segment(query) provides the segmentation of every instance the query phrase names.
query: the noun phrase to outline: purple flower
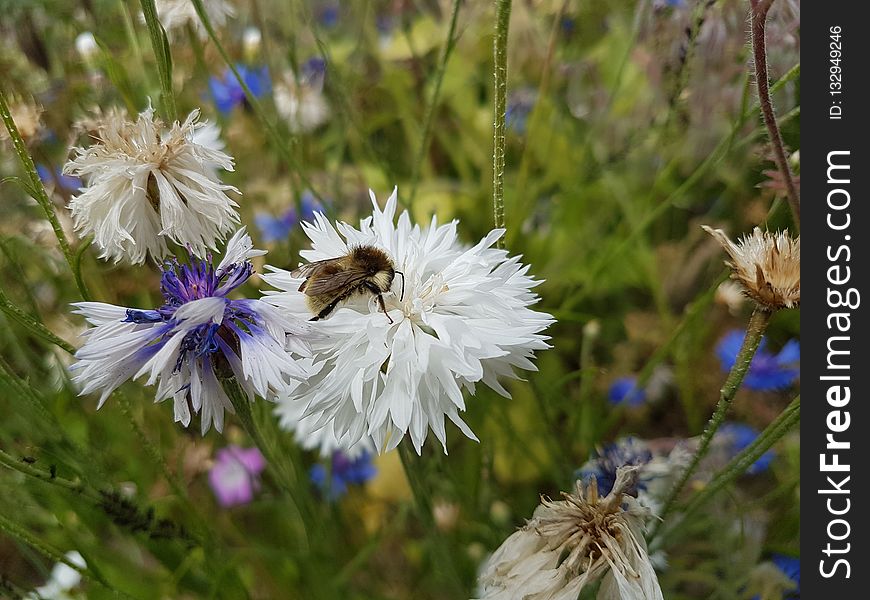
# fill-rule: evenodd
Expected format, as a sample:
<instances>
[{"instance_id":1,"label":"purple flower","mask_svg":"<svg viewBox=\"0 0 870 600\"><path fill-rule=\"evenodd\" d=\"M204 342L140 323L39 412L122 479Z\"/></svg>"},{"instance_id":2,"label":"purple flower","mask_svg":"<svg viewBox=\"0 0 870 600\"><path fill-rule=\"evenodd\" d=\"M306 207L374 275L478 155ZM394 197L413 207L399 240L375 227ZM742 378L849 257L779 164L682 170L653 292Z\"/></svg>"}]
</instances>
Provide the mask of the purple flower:
<instances>
[{"instance_id":1,"label":"purple flower","mask_svg":"<svg viewBox=\"0 0 870 600\"><path fill-rule=\"evenodd\" d=\"M255 494L260 488L259 474L263 471L266 465L265 459L257 447L247 448L232 445L218 450L215 462L209 473L209 483L221 507L228 507L246 504L251 502Z\"/></svg>"},{"instance_id":2,"label":"purple flower","mask_svg":"<svg viewBox=\"0 0 870 600\"><path fill-rule=\"evenodd\" d=\"M625 405L631 407L635 407L643 405L647 399L646 392L642 389L637 387L637 380L635 377L627 376L616 379L611 385L608 392L608 398L609 402L615 405Z\"/></svg>"},{"instance_id":3,"label":"purple flower","mask_svg":"<svg viewBox=\"0 0 870 600\"><path fill-rule=\"evenodd\" d=\"M791 340L784 345L778 355L766 351L766 339L763 337L743 382L747 388L759 391L781 390L788 387L799 377L800 345L796 340ZM720 361L723 371L728 372L733 366L742 344L746 333L741 330L733 330L726 335L716 347L716 352Z\"/></svg>"},{"instance_id":4,"label":"purple flower","mask_svg":"<svg viewBox=\"0 0 870 600\"><path fill-rule=\"evenodd\" d=\"M719 442L724 444L729 457L732 458L742 451L755 441L758 436L758 431L752 427L743 423L729 422L725 422L719 429L715 435ZM745 471L749 474L758 474L767 470L775 457L774 451L770 450L765 453L752 465Z\"/></svg>"},{"instance_id":5,"label":"purple flower","mask_svg":"<svg viewBox=\"0 0 870 600\"><path fill-rule=\"evenodd\" d=\"M226 68L221 77L212 76L209 80L209 88L216 107L222 114L227 115L237 106L244 106L246 102L244 90L230 68ZM271 87L271 83L267 67L250 68L238 63L236 67L241 77L250 90L254 97L258 98L268 93Z\"/></svg>"},{"instance_id":6,"label":"purple flower","mask_svg":"<svg viewBox=\"0 0 870 600\"><path fill-rule=\"evenodd\" d=\"M373 478L377 471L372 462L370 453L364 452L354 459L350 459L342 451L337 451L332 455L331 467L329 471L321 464L316 464L310 468L310 479L319 490L330 500L335 500L346 494L348 485L361 485Z\"/></svg>"},{"instance_id":7,"label":"purple flower","mask_svg":"<svg viewBox=\"0 0 870 600\"><path fill-rule=\"evenodd\" d=\"M216 267L210 256L204 260L192 256L190 264L180 264L176 259L162 266L161 288L164 304L155 310L143 310L85 301L75 305L94 327L86 331L87 342L76 354L78 361L71 368L84 394L102 390L100 405L126 380L148 374L148 386L157 383L157 402L173 397L176 421L189 425L192 413L200 413L202 434L213 425L222 432L225 411L233 412L233 407L220 381L232 374L251 401L255 395L268 398L293 380L304 377L305 372L288 350L298 351L304 347L292 334L304 332L306 324L289 318L269 304L257 299L230 299L229 294L249 279L253 272L252 258L266 253L254 248L243 227L229 241L223 258Z\"/></svg>"},{"instance_id":8,"label":"purple flower","mask_svg":"<svg viewBox=\"0 0 870 600\"><path fill-rule=\"evenodd\" d=\"M301 219L297 217L295 207L290 207L282 214L276 217L267 213L257 213L254 218L257 227L264 242L274 242L286 239L299 222L312 220L315 212L322 210L322 206L309 191L305 191L302 196L301 201L302 215Z\"/></svg>"}]
</instances>

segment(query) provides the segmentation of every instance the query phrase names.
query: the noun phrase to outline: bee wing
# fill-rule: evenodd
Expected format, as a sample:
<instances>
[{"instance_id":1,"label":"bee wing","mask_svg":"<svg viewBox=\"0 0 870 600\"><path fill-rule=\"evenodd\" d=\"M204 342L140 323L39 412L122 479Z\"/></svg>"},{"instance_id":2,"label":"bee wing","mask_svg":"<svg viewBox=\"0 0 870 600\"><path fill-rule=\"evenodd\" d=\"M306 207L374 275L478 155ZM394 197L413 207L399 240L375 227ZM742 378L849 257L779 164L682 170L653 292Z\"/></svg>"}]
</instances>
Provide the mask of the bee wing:
<instances>
[{"instance_id":1,"label":"bee wing","mask_svg":"<svg viewBox=\"0 0 870 600\"><path fill-rule=\"evenodd\" d=\"M367 275L366 271L353 267L351 267L340 272L311 280L307 280L304 288L300 287L300 291L304 291L306 295L313 296L330 293L353 286L364 280Z\"/></svg>"},{"instance_id":2,"label":"bee wing","mask_svg":"<svg viewBox=\"0 0 870 600\"><path fill-rule=\"evenodd\" d=\"M325 265L336 261L338 259L327 259L319 261L313 262L302 265L290 272L291 277L298 279L303 278L307 278L316 271Z\"/></svg>"}]
</instances>

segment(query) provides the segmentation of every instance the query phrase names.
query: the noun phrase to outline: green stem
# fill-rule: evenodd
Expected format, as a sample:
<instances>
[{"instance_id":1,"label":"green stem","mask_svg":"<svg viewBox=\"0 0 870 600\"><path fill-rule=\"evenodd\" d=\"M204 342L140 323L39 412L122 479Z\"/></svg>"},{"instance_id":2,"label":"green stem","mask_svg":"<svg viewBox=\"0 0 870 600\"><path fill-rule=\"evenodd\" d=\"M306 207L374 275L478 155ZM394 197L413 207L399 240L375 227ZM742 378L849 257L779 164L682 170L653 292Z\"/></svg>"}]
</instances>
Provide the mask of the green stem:
<instances>
[{"instance_id":1,"label":"green stem","mask_svg":"<svg viewBox=\"0 0 870 600\"><path fill-rule=\"evenodd\" d=\"M494 43L493 49L494 65L493 77L494 85L493 166L493 197L494 227L498 229L505 229L504 189L506 150L506 108L507 86L507 46L509 25L511 10L511 0L496 0L496 19ZM505 243L503 235L497 243L497 248L504 248Z\"/></svg>"},{"instance_id":2,"label":"green stem","mask_svg":"<svg viewBox=\"0 0 870 600\"><path fill-rule=\"evenodd\" d=\"M5 93L0 88L0 115L7 129L17 155L29 180L28 185L25 186L29 194L35 199L42 209L58 240L62 252L72 272L81 297L85 300L89 300L90 298L87 288L81 276L81 272L76 268L75 260L68 241L61 225L54 211L54 207L37 172L36 168L17 127L12 118L8 105Z\"/></svg>"},{"instance_id":3,"label":"green stem","mask_svg":"<svg viewBox=\"0 0 870 600\"><path fill-rule=\"evenodd\" d=\"M720 139L713 151L700 163L688 177L684 178L678 188L669 194L665 200L656 202L655 208L650 211L613 250L602 256L590 270L588 277L592 281L608 266L627 249L654 223L691 190L702 177L722 160L733 148L734 139L745 123L759 107L755 104L751 109L743 113L732 125L730 132ZM568 295L560 308L568 311L583 300L585 296L595 286L584 286L580 294ZM796 64L772 86L771 91L776 91L800 75L800 64ZM671 164L660 171L658 176L651 186L650 201L673 168ZM746 137L750 140L755 138L756 132L754 131Z\"/></svg>"},{"instance_id":4,"label":"green stem","mask_svg":"<svg viewBox=\"0 0 870 600\"><path fill-rule=\"evenodd\" d=\"M800 199L786 155L784 145L773 106L769 88L765 33L767 16L773 0L750 0L751 8L750 12L751 34L757 90L761 111L773 149L774 160L784 179L789 205L792 211L796 227L800 229Z\"/></svg>"},{"instance_id":5,"label":"green stem","mask_svg":"<svg viewBox=\"0 0 870 600\"><path fill-rule=\"evenodd\" d=\"M308 496L301 494L297 488L305 481L304 476L300 474L294 461L282 452L278 452L270 440L266 439L262 430L258 425L251 408L251 402L236 380L224 380L224 388L230 399L243 428L266 459L268 468L283 491L290 497L301 517L301 521L306 533L310 535L309 524L313 523L313 508L308 501Z\"/></svg>"},{"instance_id":6,"label":"green stem","mask_svg":"<svg viewBox=\"0 0 870 600\"><path fill-rule=\"evenodd\" d=\"M86 498L97 504L102 503L102 498L99 493L85 486L84 482L70 480L56 475L51 471L46 471L32 466L16 458L4 451L0 449L0 464L26 475L73 492Z\"/></svg>"},{"instance_id":7,"label":"green stem","mask_svg":"<svg viewBox=\"0 0 870 600\"><path fill-rule=\"evenodd\" d=\"M796 425L800 422L800 396L797 396L781 414L747 447L733 458L714 478L704 489L694 496L681 515L680 523L685 523L687 518L696 511L720 491L748 469L760 459L770 448ZM672 533L675 529L670 529L668 533Z\"/></svg>"},{"instance_id":8,"label":"green stem","mask_svg":"<svg viewBox=\"0 0 870 600\"><path fill-rule=\"evenodd\" d=\"M455 34L461 0L453 0L449 27L446 40L442 48L436 73L433 91L424 119L424 127L421 142L413 168L411 180L411 190L408 203L412 207L417 192L421 167L429 147L432 125L439 100L443 81L450 55L455 45Z\"/></svg>"},{"instance_id":9,"label":"green stem","mask_svg":"<svg viewBox=\"0 0 870 600\"><path fill-rule=\"evenodd\" d=\"M60 338L51 331L35 317L27 313L12 303L0 288L0 311L23 326L36 336L48 342L57 346L70 354L75 354L75 349L72 345Z\"/></svg>"},{"instance_id":10,"label":"green stem","mask_svg":"<svg viewBox=\"0 0 870 600\"><path fill-rule=\"evenodd\" d=\"M166 33L159 21L154 0L139 0L142 9L145 21L149 31L152 47L157 63L161 89L161 101L164 114L170 124L178 119L174 95L172 89L172 61L169 43Z\"/></svg>"},{"instance_id":11,"label":"green stem","mask_svg":"<svg viewBox=\"0 0 870 600\"><path fill-rule=\"evenodd\" d=\"M442 574L446 582L454 588L447 596L456 598L467 597L462 580L456 568L454 559L446 540L435 525L431 499L432 495L424 480L422 460L414 451L409 440L405 439L397 446L403 468L413 494L418 516L432 540L436 559L435 563L448 572Z\"/></svg>"},{"instance_id":12,"label":"green stem","mask_svg":"<svg viewBox=\"0 0 870 600\"><path fill-rule=\"evenodd\" d=\"M186 504L188 504L187 495L187 490L182 487L177 478L171 472L160 451L147 436L133 414L132 409L132 405L128 397L119 390L116 390L113 395L117 401L121 411L127 419L130 424L140 443L153 462L158 466L165 479L179 499Z\"/></svg>"},{"instance_id":13,"label":"green stem","mask_svg":"<svg viewBox=\"0 0 870 600\"><path fill-rule=\"evenodd\" d=\"M682 473L677 483L670 492L663 504L663 508L660 515L661 519L653 528L650 534L650 539L655 536L662 522L673 508L677 498L705 455L716 432L724 420L726 414L750 366L772 314L771 312L756 307L750 319L744 340L733 365L720 392L720 397L715 410L706 428L701 436L698 448L689 464Z\"/></svg>"},{"instance_id":14,"label":"green stem","mask_svg":"<svg viewBox=\"0 0 870 600\"><path fill-rule=\"evenodd\" d=\"M84 579L91 581L107 590L117 597L134 598L128 594L111 586L101 577L87 567L81 567L70 560L61 552L35 536L4 515L0 514L0 530L22 543L33 548L51 561L64 564L81 574Z\"/></svg>"}]
</instances>

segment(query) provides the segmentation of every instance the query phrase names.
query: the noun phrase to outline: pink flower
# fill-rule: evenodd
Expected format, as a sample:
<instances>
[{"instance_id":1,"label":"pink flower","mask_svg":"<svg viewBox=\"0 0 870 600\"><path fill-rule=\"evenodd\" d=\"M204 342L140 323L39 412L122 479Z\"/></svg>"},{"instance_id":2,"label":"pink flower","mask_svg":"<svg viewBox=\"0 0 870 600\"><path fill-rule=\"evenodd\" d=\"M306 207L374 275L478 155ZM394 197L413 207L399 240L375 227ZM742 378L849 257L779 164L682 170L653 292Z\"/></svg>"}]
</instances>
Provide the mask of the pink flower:
<instances>
[{"instance_id":1,"label":"pink flower","mask_svg":"<svg viewBox=\"0 0 870 600\"><path fill-rule=\"evenodd\" d=\"M260 487L259 475L267 465L265 459L258 448L242 448L238 446L232 445L218 450L215 463L209 473L209 482L221 507L227 507L246 504L252 501L254 494Z\"/></svg>"}]
</instances>

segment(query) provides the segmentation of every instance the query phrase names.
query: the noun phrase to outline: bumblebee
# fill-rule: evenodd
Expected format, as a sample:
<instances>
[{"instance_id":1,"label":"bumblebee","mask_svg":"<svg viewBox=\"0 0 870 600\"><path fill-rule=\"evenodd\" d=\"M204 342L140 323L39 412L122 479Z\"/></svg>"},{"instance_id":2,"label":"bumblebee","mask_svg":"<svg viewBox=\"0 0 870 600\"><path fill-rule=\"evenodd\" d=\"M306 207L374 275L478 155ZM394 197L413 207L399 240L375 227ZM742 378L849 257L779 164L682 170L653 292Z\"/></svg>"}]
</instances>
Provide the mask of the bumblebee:
<instances>
[{"instance_id":1,"label":"bumblebee","mask_svg":"<svg viewBox=\"0 0 870 600\"><path fill-rule=\"evenodd\" d=\"M292 277L305 279L298 290L306 295L307 306L316 315L309 320L315 321L325 318L335 309L337 305L355 295L372 295L376 298L381 309L392 325L393 321L387 313L383 295L390 290L396 274L404 275L395 268L393 261L382 249L369 245L362 245L351 248L348 253L342 256L310 263L302 266L291 272ZM404 276L402 286L402 298L404 294Z\"/></svg>"}]
</instances>

